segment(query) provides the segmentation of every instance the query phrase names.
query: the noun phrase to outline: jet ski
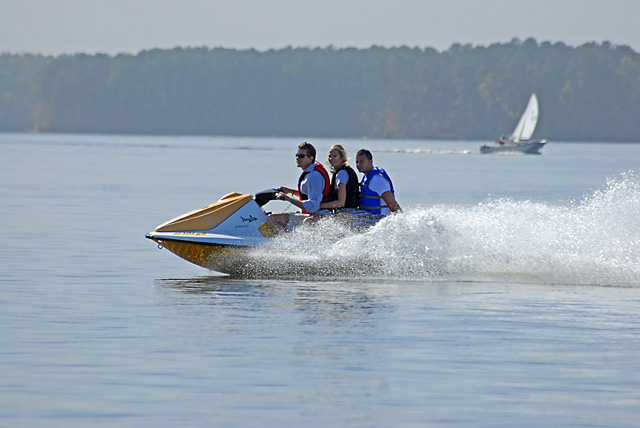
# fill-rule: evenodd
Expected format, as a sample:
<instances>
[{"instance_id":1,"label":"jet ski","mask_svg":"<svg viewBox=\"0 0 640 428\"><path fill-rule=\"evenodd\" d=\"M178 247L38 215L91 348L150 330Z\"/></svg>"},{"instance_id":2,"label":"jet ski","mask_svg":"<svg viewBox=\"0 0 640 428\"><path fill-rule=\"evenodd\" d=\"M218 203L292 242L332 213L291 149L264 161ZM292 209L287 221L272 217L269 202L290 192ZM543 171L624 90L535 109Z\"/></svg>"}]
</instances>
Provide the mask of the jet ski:
<instances>
[{"instance_id":1,"label":"jet ski","mask_svg":"<svg viewBox=\"0 0 640 428\"><path fill-rule=\"evenodd\" d=\"M147 233L146 237L158 243L159 248L165 248L180 257L194 264L207 268L212 262L237 257L250 249L266 242L274 236L267 223L268 214L261 208L268 202L275 199L280 189L270 189L252 195L248 194L230 193L222 197L214 203L206 207L183 214L156 227L155 231Z\"/></svg>"}]
</instances>

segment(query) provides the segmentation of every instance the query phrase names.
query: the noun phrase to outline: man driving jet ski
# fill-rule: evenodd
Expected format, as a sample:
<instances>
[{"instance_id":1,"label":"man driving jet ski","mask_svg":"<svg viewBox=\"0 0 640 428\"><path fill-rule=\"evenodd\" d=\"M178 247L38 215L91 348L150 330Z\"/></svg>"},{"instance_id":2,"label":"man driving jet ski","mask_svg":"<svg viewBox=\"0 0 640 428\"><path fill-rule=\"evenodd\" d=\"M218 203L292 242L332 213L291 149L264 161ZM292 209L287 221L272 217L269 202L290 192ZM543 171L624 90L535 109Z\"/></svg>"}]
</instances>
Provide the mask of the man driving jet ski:
<instances>
[{"instance_id":1,"label":"man driving jet ski","mask_svg":"<svg viewBox=\"0 0 640 428\"><path fill-rule=\"evenodd\" d=\"M287 201L302 209L302 214L298 213L277 213L271 214L268 218L268 226L275 234L286 229L290 229L302 223L308 214L316 213L320 208L320 203L329 201L330 195L330 181L328 173L322 164L316 161L316 150L313 145L305 141L298 146L296 153L296 163L297 167L301 168L302 172L298 180L298 185L297 189L292 189L284 186L280 187L280 192L276 196L277 200ZM294 194L297 198L289 196Z\"/></svg>"}]
</instances>

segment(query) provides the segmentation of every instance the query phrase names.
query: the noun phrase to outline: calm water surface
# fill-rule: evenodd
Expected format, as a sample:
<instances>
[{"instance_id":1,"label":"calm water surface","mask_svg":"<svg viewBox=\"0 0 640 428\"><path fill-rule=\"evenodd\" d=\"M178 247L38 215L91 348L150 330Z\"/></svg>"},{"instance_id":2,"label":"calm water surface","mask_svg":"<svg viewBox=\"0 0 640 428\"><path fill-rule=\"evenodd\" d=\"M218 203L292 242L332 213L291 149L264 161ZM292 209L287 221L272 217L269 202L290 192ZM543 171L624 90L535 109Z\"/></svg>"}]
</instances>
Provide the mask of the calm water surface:
<instances>
[{"instance_id":1,"label":"calm water surface","mask_svg":"<svg viewBox=\"0 0 640 428\"><path fill-rule=\"evenodd\" d=\"M299 139L0 134L0 426L13 427L171 427L338 426L361 427L638 427L640 411L640 144L548 143L541 156L479 156L481 142L353 140L312 140L323 160L329 146L341 142L352 156L361 146L373 149L375 163L389 170L405 213L389 219L365 235L337 237L330 229L301 233L251 254L244 268L229 277L191 265L143 238L145 233L178 214L204 206L232 191L250 193L281 185L294 186L298 175L293 155ZM291 209L275 202L274 210Z\"/></svg>"}]
</instances>

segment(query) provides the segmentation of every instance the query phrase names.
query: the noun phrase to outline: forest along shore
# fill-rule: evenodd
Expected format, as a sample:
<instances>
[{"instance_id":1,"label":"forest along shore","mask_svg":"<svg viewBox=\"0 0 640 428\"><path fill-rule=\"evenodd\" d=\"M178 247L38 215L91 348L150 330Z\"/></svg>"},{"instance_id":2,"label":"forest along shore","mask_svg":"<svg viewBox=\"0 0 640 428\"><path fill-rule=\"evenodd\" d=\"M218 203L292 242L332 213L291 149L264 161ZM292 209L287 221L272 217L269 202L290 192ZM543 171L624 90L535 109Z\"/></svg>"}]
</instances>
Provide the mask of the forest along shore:
<instances>
[{"instance_id":1,"label":"forest along shore","mask_svg":"<svg viewBox=\"0 0 640 428\"><path fill-rule=\"evenodd\" d=\"M264 52L218 48L181 48L143 51L136 55L64 55L56 57L0 54L0 132L57 132L84 133L339 137L492 140L511 129L532 91L540 100L539 134L550 140L640 142L640 123L636 116L640 108L640 55L627 46L592 43L573 48L563 44L514 39L511 43L494 44L487 47L455 44L442 53L433 49L372 47L367 49L289 48Z\"/></svg>"}]
</instances>

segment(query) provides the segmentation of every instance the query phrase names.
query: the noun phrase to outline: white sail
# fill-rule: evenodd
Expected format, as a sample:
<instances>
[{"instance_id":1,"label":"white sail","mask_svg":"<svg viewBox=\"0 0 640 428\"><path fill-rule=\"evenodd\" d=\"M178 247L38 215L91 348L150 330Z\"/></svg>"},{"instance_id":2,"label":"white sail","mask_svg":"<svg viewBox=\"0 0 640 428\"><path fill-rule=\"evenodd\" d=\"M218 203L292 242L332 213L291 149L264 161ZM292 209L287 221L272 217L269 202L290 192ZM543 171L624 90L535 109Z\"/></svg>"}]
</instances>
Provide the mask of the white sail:
<instances>
[{"instance_id":1,"label":"white sail","mask_svg":"<svg viewBox=\"0 0 640 428\"><path fill-rule=\"evenodd\" d=\"M510 138L514 142L518 142L522 140L529 140L534 134L538 119L539 109L538 101L534 92L531 96L526 108Z\"/></svg>"}]
</instances>

